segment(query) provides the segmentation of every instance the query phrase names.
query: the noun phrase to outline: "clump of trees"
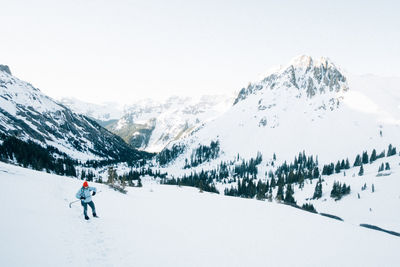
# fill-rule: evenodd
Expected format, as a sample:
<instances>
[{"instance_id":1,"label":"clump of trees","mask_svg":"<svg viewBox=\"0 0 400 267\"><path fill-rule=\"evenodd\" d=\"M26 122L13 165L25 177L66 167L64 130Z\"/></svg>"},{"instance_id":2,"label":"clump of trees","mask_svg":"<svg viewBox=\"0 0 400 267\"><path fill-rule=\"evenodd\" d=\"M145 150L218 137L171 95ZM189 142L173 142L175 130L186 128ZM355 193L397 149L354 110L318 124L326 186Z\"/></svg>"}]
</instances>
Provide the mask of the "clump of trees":
<instances>
[{"instance_id":1,"label":"clump of trees","mask_svg":"<svg viewBox=\"0 0 400 267\"><path fill-rule=\"evenodd\" d=\"M164 166L168 164L174 160L181 154L184 152L186 146L178 144L174 144L170 149L168 148L164 148L156 157L157 162L162 166Z\"/></svg>"},{"instance_id":2,"label":"clump of trees","mask_svg":"<svg viewBox=\"0 0 400 267\"><path fill-rule=\"evenodd\" d=\"M345 183L341 184L340 182L336 181L335 181L333 185L333 187L331 191L330 196L336 200L339 200L344 196L348 194L350 194L351 188L350 190L350 186L346 186L346 184Z\"/></svg>"},{"instance_id":3,"label":"clump of trees","mask_svg":"<svg viewBox=\"0 0 400 267\"><path fill-rule=\"evenodd\" d=\"M193 172L189 175L184 175L184 176L180 178L164 179L161 180L161 184L174 185L183 186L187 186L199 188L200 192L205 191L215 193L219 193L219 192L216 188L212 178L210 178L209 173L203 170L199 173L195 172Z\"/></svg>"},{"instance_id":4,"label":"clump of trees","mask_svg":"<svg viewBox=\"0 0 400 267\"><path fill-rule=\"evenodd\" d=\"M380 172L386 170L390 170L390 166L388 162L384 163L386 164L383 163L381 164L378 170L378 172Z\"/></svg>"},{"instance_id":5,"label":"clump of trees","mask_svg":"<svg viewBox=\"0 0 400 267\"><path fill-rule=\"evenodd\" d=\"M308 203L304 203L301 208L305 210L313 213L317 213L317 212L314 206L312 205L314 204Z\"/></svg>"},{"instance_id":6,"label":"clump of trees","mask_svg":"<svg viewBox=\"0 0 400 267\"><path fill-rule=\"evenodd\" d=\"M209 161L218 157L219 156L220 148L219 142L218 140L216 141L211 141L210 146L201 145L197 148L193 150L189 160L185 158L185 164L184 168L186 169L188 168L195 167L207 161Z\"/></svg>"}]
</instances>

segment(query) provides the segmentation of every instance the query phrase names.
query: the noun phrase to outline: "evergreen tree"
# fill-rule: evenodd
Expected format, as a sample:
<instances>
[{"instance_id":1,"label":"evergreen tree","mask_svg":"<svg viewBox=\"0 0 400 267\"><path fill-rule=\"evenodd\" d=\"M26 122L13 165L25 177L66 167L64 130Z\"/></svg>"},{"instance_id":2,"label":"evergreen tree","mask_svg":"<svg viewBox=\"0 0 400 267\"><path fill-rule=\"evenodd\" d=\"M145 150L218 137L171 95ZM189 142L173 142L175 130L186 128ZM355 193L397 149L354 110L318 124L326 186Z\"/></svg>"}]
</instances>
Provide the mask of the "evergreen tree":
<instances>
[{"instance_id":1,"label":"evergreen tree","mask_svg":"<svg viewBox=\"0 0 400 267\"><path fill-rule=\"evenodd\" d=\"M275 188L276 184L276 182L274 178L272 177L271 179L270 188Z\"/></svg>"},{"instance_id":2,"label":"evergreen tree","mask_svg":"<svg viewBox=\"0 0 400 267\"><path fill-rule=\"evenodd\" d=\"M358 175L361 176L365 173L364 172L363 164L361 164Z\"/></svg>"},{"instance_id":3,"label":"evergreen tree","mask_svg":"<svg viewBox=\"0 0 400 267\"><path fill-rule=\"evenodd\" d=\"M322 197L322 183L320 178L315 187L314 195L313 193L313 199L318 199Z\"/></svg>"},{"instance_id":4,"label":"evergreen tree","mask_svg":"<svg viewBox=\"0 0 400 267\"><path fill-rule=\"evenodd\" d=\"M396 149L396 148L391 145L393 144L389 144L387 155L387 157L389 157L397 154Z\"/></svg>"},{"instance_id":5,"label":"evergreen tree","mask_svg":"<svg viewBox=\"0 0 400 267\"><path fill-rule=\"evenodd\" d=\"M390 170L390 166L388 162L386 162L385 165L385 170Z\"/></svg>"},{"instance_id":6,"label":"evergreen tree","mask_svg":"<svg viewBox=\"0 0 400 267\"><path fill-rule=\"evenodd\" d=\"M296 204L296 202L293 196L294 192L291 184L287 184L285 197L284 200L285 203Z\"/></svg>"},{"instance_id":7,"label":"evergreen tree","mask_svg":"<svg viewBox=\"0 0 400 267\"><path fill-rule=\"evenodd\" d=\"M376 150L374 148L371 154L370 161L370 163L374 162L377 158Z\"/></svg>"},{"instance_id":8,"label":"evergreen tree","mask_svg":"<svg viewBox=\"0 0 400 267\"><path fill-rule=\"evenodd\" d=\"M340 161L338 161L335 167L335 171L336 173L340 173L341 168Z\"/></svg>"},{"instance_id":9,"label":"evergreen tree","mask_svg":"<svg viewBox=\"0 0 400 267\"><path fill-rule=\"evenodd\" d=\"M355 161L353 165L353 167L360 166L362 162L361 163L361 159L360 155L357 155Z\"/></svg>"},{"instance_id":10,"label":"evergreen tree","mask_svg":"<svg viewBox=\"0 0 400 267\"><path fill-rule=\"evenodd\" d=\"M320 174L318 167L315 167L313 173L313 178L319 178Z\"/></svg>"},{"instance_id":11,"label":"evergreen tree","mask_svg":"<svg viewBox=\"0 0 400 267\"><path fill-rule=\"evenodd\" d=\"M379 172L383 171L384 169L384 163L382 163L379 168L378 171Z\"/></svg>"},{"instance_id":12,"label":"evergreen tree","mask_svg":"<svg viewBox=\"0 0 400 267\"><path fill-rule=\"evenodd\" d=\"M280 201L284 199L283 192L283 185L281 184L279 184L276 196L276 198L279 202Z\"/></svg>"},{"instance_id":13,"label":"evergreen tree","mask_svg":"<svg viewBox=\"0 0 400 267\"><path fill-rule=\"evenodd\" d=\"M369 163L369 159L367 151L365 151L364 153L363 151L362 158L362 163L365 164Z\"/></svg>"},{"instance_id":14,"label":"evergreen tree","mask_svg":"<svg viewBox=\"0 0 400 267\"><path fill-rule=\"evenodd\" d=\"M340 164L340 168L343 169L345 169L346 165L345 167L345 163L344 159L343 159Z\"/></svg>"},{"instance_id":15,"label":"evergreen tree","mask_svg":"<svg viewBox=\"0 0 400 267\"><path fill-rule=\"evenodd\" d=\"M345 169L350 169L350 166L348 158L347 157L345 165Z\"/></svg>"},{"instance_id":16,"label":"evergreen tree","mask_svg":"<svg viewBox=\"0 0 400 267\"><path fill-rule=\"evenodd\" d=\"M85 170L82 170L81 175L81 180L85 179L86 174Z\"/></svg>"}]
</instances>

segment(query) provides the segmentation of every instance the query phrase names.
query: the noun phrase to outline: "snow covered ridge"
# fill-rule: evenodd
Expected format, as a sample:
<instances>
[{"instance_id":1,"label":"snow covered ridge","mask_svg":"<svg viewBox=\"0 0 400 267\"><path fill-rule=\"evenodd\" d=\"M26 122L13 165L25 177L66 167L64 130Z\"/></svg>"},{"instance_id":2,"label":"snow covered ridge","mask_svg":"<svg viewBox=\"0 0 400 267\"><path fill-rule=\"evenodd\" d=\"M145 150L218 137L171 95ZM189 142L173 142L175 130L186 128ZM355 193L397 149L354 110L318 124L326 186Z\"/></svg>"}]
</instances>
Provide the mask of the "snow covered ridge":
<instances>
[{"instance_id":1,"label":"snow covered ridge","mask_svg":"<svg viewBox=\"0 0 400 267\"><path fill-rule=\"evenodd\" d=\"M45 147L48 145L54 147L70 156L71 158L83 161L97 159L119 159L130 154L134 157L140 158L142 152L135 151L120 138L100 126L92 120L82 115L76 114L69 109L45 95L38 89L26 82L22 81L11 75L9 69L3 68L0 71L0 133L15 136L22 140L32 140L40 144Z\"/></svg>"}]
</instances>

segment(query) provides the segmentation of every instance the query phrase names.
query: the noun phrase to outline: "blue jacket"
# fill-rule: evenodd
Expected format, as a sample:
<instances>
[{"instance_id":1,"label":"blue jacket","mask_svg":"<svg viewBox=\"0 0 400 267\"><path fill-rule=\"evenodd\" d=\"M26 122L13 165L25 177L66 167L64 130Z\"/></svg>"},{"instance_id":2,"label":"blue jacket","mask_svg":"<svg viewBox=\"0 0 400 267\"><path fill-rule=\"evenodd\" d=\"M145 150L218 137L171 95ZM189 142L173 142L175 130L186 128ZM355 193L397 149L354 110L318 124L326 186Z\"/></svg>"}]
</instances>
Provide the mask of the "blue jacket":
<instances>
[{"instance_id":1,"label":"blue jacket","mask_svg":"<svg viewBox=\"0 0 400 267\"><path fill-rule=\"evenodd\" d=\"M81 188L76 194L76 198L80 199L82 195L84 197L86 198L83 200L82 201L86 203L88 203L92 201L91 194L92 196L91 191L97 192L95 191L97 191L95 187L86 187L88 188L81 187Z\"/></svg>"}]
</instances>

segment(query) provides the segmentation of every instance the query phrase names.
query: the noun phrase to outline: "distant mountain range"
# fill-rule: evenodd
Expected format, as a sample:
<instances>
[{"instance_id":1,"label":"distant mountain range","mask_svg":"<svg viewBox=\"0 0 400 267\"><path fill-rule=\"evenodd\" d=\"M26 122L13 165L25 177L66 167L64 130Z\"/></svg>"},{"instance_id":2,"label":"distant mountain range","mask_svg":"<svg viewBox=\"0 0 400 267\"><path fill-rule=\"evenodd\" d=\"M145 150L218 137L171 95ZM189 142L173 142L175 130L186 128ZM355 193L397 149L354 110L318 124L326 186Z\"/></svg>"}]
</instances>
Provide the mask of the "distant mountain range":
<instances>
[{"instance_id":1,"label":"distant mountain range","mask_svg":"<svg viewBox=\"0 0 400 267\"><path fill-rule=\"evenodd\" d=\"M116 109L116 104L107 104L99 105L87 103L74 99L62 99L61 102L76 112L85 115L94 119L100 124L121 137L129 144L138 149L153 152L158 152L171 142L179 139L188 134L194 129L208 121L212 120L220 115L232 106L234 100L234 96L216 95L207 95L197 98L173 96L164 101L157 101L150 99L141 100L120 109Z\"/></svg>"}]
</instances>

